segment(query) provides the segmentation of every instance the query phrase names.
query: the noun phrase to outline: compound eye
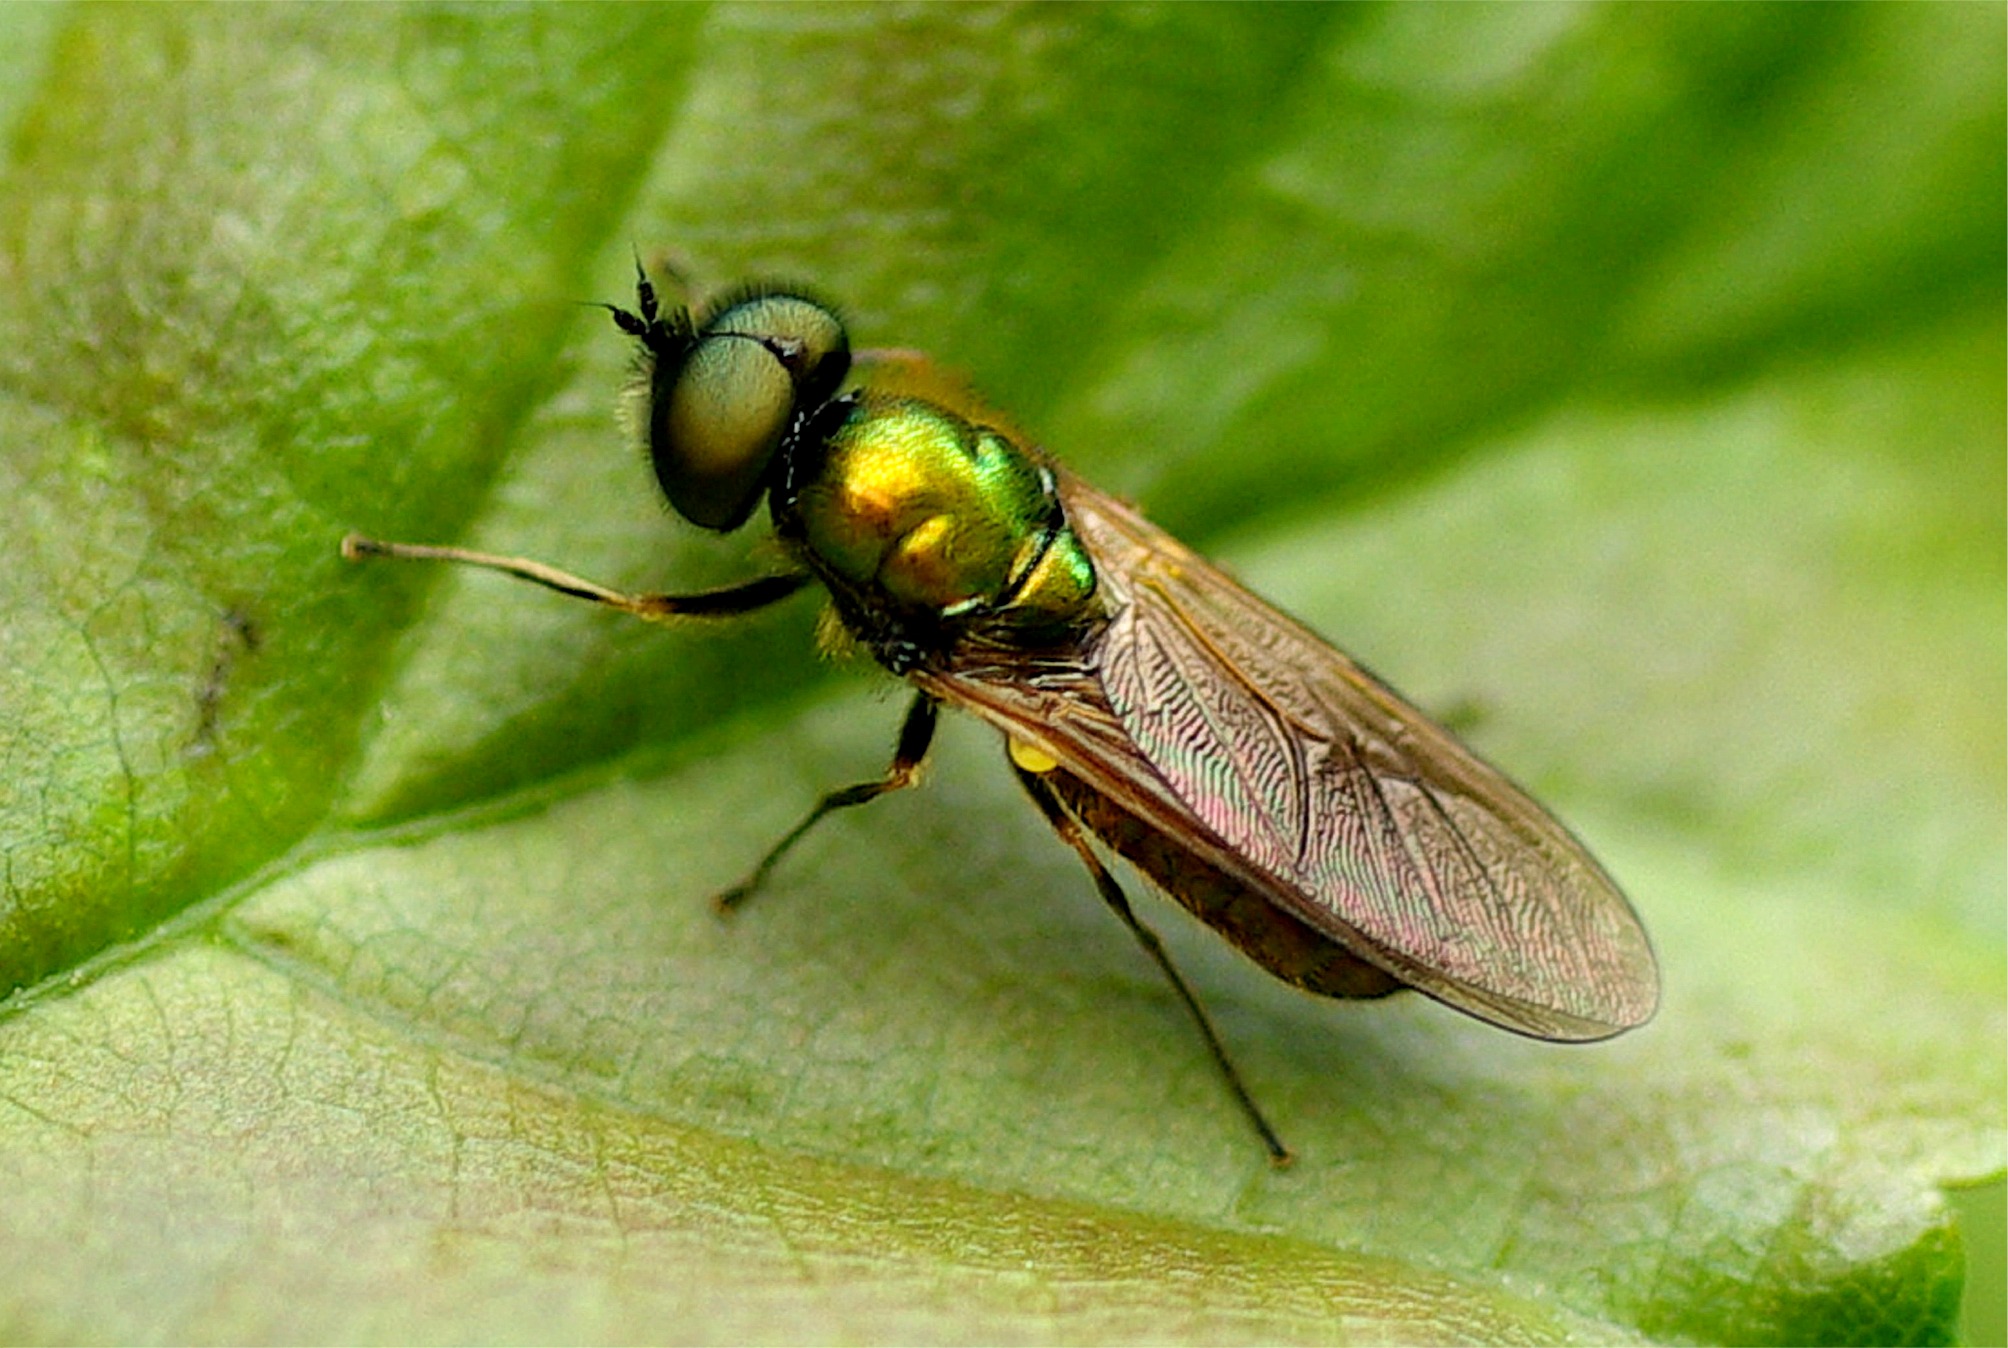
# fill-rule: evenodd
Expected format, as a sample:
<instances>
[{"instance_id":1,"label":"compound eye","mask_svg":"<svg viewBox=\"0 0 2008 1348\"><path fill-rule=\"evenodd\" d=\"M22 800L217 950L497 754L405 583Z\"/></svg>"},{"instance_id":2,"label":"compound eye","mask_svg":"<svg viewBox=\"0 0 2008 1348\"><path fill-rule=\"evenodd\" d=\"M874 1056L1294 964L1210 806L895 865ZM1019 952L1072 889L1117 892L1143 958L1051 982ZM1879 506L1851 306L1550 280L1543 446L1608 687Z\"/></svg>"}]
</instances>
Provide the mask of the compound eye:
<instances>
[{"instance_id":1,"label":"compound eye","mask_svg":"<svg viewBox=\"0 0 2008 1348\"><path fill-rule=\"evenodd\" d=\"M734 337L701 338L666 389L658 390L653 403L649 445L658 481L677 512L697 525L724 532L740 527L757 504L769 466L791 420L795 403L795 383L784 366L758 341Z\"/></svg>"},{"instance_id":2,"label":"compound eye","mask_svg":"<svg viewBox=\"0 0 2008 1348\"><path fill-rule=\"evenodd\" d=\"M796 385L798 405L811 406L831 398L849 370L850 358L847 335L838 316L820 304L793 294L769 294L746 298L728 306L704 324L704 336L734 335L752 338L767 346L788 370Z\"/></svg>"},{"instance_id":3,"label":"compound eye","mask_svg":"<svg viewBox=\"0 0 2008 1348\"><path fill-rule=\"evenodd\" d=\"M706 321L681 363L658 366L650 414L649 451L660 484L676 511L699 526L728 532L743 524L756 505L798 409L826 402L849 370L848 341L840 322L825 308L793 295L767 295L739 300Z\"/></svg>"}]
</instances>

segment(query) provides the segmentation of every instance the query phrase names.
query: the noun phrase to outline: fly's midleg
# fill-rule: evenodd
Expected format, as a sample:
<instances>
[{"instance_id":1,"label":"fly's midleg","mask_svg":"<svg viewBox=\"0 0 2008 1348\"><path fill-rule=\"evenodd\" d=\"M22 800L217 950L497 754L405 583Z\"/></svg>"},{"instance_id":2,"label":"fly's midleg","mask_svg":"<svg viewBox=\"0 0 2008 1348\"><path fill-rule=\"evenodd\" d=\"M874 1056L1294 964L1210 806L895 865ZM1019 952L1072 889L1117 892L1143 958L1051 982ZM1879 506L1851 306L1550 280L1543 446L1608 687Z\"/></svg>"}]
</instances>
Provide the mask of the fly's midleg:
<instances>
[{"instance_id":1,"label":"fly's midleg","mask_svg":"<svg viewBox=\"0 0 2008 1348\"><path fill-rule=\"evenodd\" d=\"M925 693L917 695L904 720L892 761L881 778L857 784L826 794L799 824L782 837L766 854L744 881L717 895L713 904L722 912L731 913L744 903L764 882L771 870L814 825L835 811L868 803L883 795L912 785L930 747L937 721L937 703Z\"/></svg>"},{"instance_id":2,"label":"fly's midleg","mask_svg":"<svg viewBox=\"0 0 2008 1348\"><path fill-rule=\"evenodd\" d=\"M1281 1169L1295 1159L1266 1118L1227 1053L1211 1019L1176 968L1156 934L1136 917L1120 885L1094 852L1080 824L1069 814L1056 794L1039 776L1012 762L1014 772L1059 836L1076 852L1090 872L1101 897L1125 924L1166 978L1190 1014L1236 1102L1262 1140L1273 1165Z\"/></svg>"}]
</instances>

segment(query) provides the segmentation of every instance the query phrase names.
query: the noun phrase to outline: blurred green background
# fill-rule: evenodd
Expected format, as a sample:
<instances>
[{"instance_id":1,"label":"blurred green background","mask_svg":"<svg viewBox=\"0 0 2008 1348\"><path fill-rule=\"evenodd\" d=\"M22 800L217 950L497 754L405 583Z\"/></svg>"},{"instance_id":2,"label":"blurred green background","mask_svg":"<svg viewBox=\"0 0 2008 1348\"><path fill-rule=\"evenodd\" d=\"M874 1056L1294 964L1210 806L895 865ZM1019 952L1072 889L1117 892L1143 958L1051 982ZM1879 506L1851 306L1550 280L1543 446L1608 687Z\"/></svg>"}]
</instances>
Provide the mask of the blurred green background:
<instances>
[{"instance_id":1,"label":"blurred green background","mask_svg":"<svg viewBox=\"0 0 2008 1348\"><path fill-rule=\"evenodd\" d=\"M13 993L0 1020L0 1326L23 1341L782 1340L1947 1342L2002 1340L2004 949L2004 22L2000 6L578 7L0 8L0 535L0 966ZM813 603L720 633L652 631L487 577L338 562L347 529L519 551L632 588L697 589L773 562L761 538L703 539L667 518L613 412L631 355L593 302L626 300L634 252L713 287L753 275L801 280L841 304L859 343L920 347L963 369L1041 440L1435 708L1569 819L1635 896L1667 968L1666 1009L1645 1032L1587 1051L1522 1043L1421 1002L1324 1006L1270 986L1163 905L1146 902L1303 1162L1270 1174L1168 999L969 725L949 728L927 788L831 826L729 927L704 907L820 791L879 769L900 705L867 670L813 658Z\"/></svg>"}]
</instances>

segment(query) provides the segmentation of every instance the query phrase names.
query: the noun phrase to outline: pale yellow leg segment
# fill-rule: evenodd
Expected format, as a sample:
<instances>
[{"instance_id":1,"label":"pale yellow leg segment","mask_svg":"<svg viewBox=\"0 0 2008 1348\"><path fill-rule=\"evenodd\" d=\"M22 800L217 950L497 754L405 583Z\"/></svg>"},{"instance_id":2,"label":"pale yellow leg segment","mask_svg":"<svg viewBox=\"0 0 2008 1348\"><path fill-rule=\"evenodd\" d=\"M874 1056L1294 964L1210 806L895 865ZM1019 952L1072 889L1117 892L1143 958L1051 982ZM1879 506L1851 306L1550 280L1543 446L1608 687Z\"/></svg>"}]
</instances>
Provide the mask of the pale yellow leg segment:
<instances>
[{"instance_id":1,"label":"pale yellow leg segment","mask_svg":"<svg viewBox=\"0 0 2008 1348\"><path fill-rule=\"evenodd\" d=\"M688 595L626 594L533 560L479 552L453 546L389 542L351 533L341 540L341 555L352 562L373 558L448 562L499 572L577 598L607 606L648 621L663 622L682 617L728 617L746 613L789 596L812 582L810 575L798 573L770 576L721 590Z\"/></svg>"}]
</instances>

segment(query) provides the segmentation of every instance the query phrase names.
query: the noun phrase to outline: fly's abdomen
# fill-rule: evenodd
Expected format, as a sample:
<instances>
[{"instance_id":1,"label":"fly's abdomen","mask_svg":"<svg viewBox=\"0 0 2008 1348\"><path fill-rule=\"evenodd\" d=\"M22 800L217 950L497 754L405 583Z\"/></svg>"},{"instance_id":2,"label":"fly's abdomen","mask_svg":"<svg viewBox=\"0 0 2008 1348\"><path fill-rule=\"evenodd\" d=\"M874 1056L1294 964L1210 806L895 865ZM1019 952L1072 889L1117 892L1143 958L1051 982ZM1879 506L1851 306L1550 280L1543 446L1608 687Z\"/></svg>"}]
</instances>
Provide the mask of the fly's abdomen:
<instances>
[{"instance_id":1,"label":"fly's abdomen","mask_svg":"<svg viewBox=\"0 0 2008 1348\"><path fill-rule=\"evenodd\" d=\"M1407 985L1283 911L1274 901L1208 863L1160 829L1152 828L1108 797L1061 768L1041 777L1081 823L1200 919L1274 976L1311 993L1337 998L1372 998L1398 991Z\"/></svg>"}]
</instances>

